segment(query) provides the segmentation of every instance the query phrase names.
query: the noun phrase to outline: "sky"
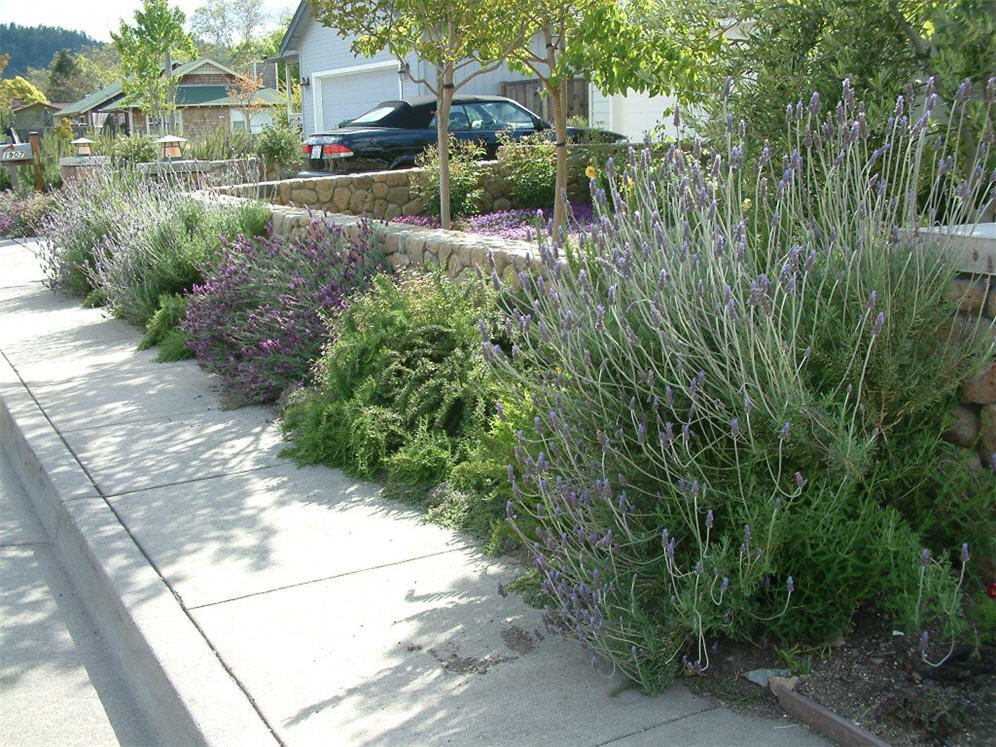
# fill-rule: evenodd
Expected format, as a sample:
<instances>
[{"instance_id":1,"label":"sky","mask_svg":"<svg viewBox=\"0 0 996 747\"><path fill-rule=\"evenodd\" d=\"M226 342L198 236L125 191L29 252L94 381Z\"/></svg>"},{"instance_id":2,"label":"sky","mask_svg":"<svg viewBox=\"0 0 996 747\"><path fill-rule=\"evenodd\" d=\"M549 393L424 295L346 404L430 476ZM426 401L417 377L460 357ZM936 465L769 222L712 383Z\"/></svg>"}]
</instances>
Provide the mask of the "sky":
<instances>
[{"instance_id":1,"label":"sky","mask_svg":"<svg viewBox=\"0 0 996 747\"><path fill-rule=\"evenodd\" d=\"M29 26L45 25L81 31L98 41L110 42L110 30L117 30L122 19L132 23L134 11L142 7L143 0L0 0L0 22ZM264 6L275 18L285 11L293 11L298 3L294 0L264 0ZM183 11L189 19L195 10L204 4L204 0L171 0L170 5Z\"/></svg>"}]
</instances>

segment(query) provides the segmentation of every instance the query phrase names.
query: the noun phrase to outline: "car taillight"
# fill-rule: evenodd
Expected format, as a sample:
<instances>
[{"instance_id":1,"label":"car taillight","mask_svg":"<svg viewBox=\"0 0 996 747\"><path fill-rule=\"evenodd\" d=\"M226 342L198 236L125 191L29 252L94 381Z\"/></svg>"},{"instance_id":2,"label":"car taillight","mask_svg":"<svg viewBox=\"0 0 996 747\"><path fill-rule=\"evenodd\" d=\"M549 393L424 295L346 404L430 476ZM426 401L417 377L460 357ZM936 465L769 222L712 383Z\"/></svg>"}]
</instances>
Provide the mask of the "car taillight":
<instances>
[{"instance_id":1,"label":"car taillight","mask_svg":"<svg viewBox=\"0 0 996 747\"><path fill-rule=\"evenodd\" d=\"M343 157L352 155L352 151L346 146L339 144L327 144L323 146L322 152L324 156Z\"/></svg>"},{"instance_id":2,"label":"car taillight","mask_svg":"<svg viewBox=\"0 0 996 747\"><path fill-rule=\"evenodd\" d=\"M305 144L303 145L302 146L302 153L306 156L311 154L311 152L312 146L308 145L309 144Z\"/></svg>"}]
</instances>

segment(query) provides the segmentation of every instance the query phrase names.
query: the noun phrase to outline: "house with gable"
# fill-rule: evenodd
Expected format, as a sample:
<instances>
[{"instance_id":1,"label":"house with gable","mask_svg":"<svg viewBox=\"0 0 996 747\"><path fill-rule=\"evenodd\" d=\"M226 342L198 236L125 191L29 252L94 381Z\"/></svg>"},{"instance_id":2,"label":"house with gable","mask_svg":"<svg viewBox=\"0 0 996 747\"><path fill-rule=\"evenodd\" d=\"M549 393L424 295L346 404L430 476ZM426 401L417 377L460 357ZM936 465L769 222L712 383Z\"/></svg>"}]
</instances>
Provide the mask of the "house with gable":
<instances>
[{"instance_id":1,"label":"house with gable","mask_svg":"<svg viewBox=\"0 0 996 747\"><path fill-rule=\"evenodd\" d=\"M226 132L249 129L255 133L273 124L270 107L283 105L283 97L274 88L262 87L255 93L254 103L262 105L262 109L249 113L249 123L241 101L229 94L239 75L230 68L210 59L201 59L174 65L173 76L176 80L176 134L190 139L219 128ZM56 113L56 117L68 116L73 118L73 124L84 127L106 128L112 125L127 133L161 134L163 123L153 122L135 105L127 103L120 82L115 82Z\"/></svg>"},{"instance_id":2,"label":"house with gable","mask_svg":"<svg viewBox=\"0 0 996 747\"><path fill-rule=\"evenodd\" d=\"M397 59L386 50L370 58L356 57L350 48L352 40L341 37L336 29L324 26L314 19L309 0L301 0L280 45L279 54L271 60L287 63L299 62L302 90L302 122L305 136L328 130L369 110L382 101L431 94L424 86L414 83L399 66ZM568 114L583 117L590 125L604 127L638 141L647 132L660 124L674 104L674 98L649 96L632 92L626 95L606 95L584 80L576 79L568 87ZM550 120L549 102L540 95L540 84L536 79L502 65L496 70L480 75L458 90L458 94L502 95L515 99L541 116ZM412 55L404 61L417 77L431 77L431 66Z\"/></svg>"}]
</instances>

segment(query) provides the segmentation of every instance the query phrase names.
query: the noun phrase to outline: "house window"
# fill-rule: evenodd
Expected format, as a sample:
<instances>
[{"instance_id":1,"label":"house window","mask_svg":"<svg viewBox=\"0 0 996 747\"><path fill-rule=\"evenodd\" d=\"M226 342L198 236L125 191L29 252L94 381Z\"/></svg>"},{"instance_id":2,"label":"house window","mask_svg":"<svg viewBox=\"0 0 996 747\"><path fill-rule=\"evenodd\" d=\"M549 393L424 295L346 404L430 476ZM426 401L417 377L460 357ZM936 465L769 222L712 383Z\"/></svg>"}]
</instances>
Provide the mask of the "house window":
<instances>
[{"instance_id":1,"label":"house window","mask_svg":"<svg viewBox=\"0 0 996 747\"><path fill-rule=\"evenodd\" d=\"M149 116L146 119L146 133L150 135L156 135L161 136L167 134L183 135L183 123L182 110L177 109L172 115L165 115L161 117ZM175 131L171 133L171 122L175 121Z\"/></svg>"},{"instance_id":2,"label":"house window","mask_svg":"<svg viewBox=\"0 0 996 747\"><path fill-rule=\"evenodd\" d=\"M268 127L272 126L273 120L270 114L264 111L256 112L251 115L251 130L252 134L257 134ZM232 108L230 112L231 131L246 131L246 125L245 112L240 109Z\"/></svg>"}]
</instances>

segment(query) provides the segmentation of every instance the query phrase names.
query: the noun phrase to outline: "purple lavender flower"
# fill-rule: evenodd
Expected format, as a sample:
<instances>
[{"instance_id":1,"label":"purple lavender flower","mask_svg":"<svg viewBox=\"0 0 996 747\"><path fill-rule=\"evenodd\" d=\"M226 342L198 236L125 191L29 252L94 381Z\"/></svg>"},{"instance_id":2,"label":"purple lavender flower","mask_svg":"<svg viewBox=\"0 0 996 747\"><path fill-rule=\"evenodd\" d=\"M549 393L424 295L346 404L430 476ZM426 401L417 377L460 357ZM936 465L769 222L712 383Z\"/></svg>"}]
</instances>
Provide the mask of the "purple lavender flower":
<instances>
[{"instance_id":1,"label":"purple lavender flower","mask_svg":"<svg viewBox=\"0 0 996 747\"><path fill-rule=\"evenodd\" d=\"M924 568L927 566L929 557L929 552L928 548L923 548L921 552L920 561L921 567Z\"/></svg>"},{"instance_id":2,"label":"purple lavender flower","mask_svg":"<svg viewBox=\"0 0 996 747\"><path fill-rule=\"evenodd\" d=\"M884 324L884 312L879 311L876 316L872 331L873 336L876 336L880 334Z\"/></svg>"},{"instance_id":3,"label":"purple lavender flower","mask_svg":"<svg viewBox=\"0 0 996 747\"><path fill-rule=\"evenodd\" d=\"M791 427L791 423L786 422L783 426L780 431L779 436L779 440L783 441L787 439L790 432Z\"/></svg>"},{"instance_id":4,"label":"purple lavender flower","mask_svg":"<svg viewBox=\"0 0 996 747\"><path fill-rule=\"evenodd\" d=\"M970 561L969 549L969 545L967 542L962 544L961 549L961 563L966 564Z\"/></svg>"},{"instance_id":5,"label":"purple lavender flower","mask_svg":"<svg viewBox=\"0 0 996 747\"><path fill-rule=\"evenodd\" d=\"M787 590L789 594L793 593L795 587L793 578L790 574L787 579Z\"/></svg>"}]
</instances>

